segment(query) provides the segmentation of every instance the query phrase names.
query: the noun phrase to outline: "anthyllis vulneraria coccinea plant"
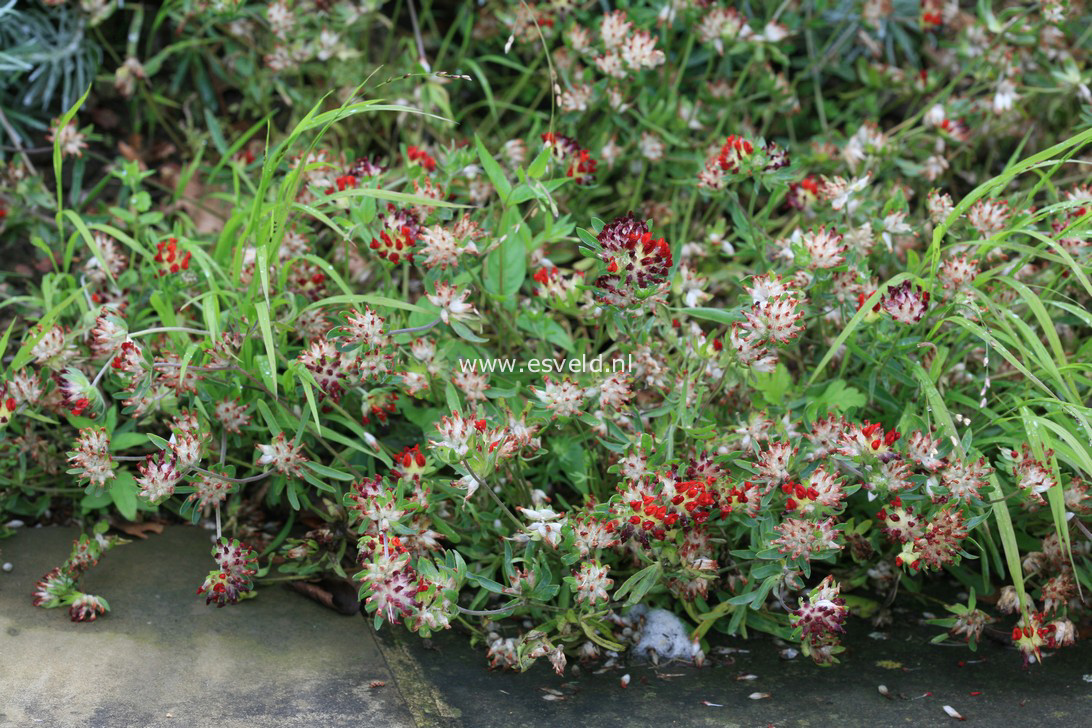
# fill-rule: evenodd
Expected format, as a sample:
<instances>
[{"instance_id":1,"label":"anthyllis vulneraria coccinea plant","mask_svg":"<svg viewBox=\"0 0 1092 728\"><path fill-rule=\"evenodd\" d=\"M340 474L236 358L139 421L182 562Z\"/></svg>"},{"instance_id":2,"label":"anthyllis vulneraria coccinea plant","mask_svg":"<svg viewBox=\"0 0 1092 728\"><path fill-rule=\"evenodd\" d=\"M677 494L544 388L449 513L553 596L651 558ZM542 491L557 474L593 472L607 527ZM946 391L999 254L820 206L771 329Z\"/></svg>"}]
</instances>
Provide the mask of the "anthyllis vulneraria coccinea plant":
<instances>
[{"instance_id":1,"label":"anthyllis vulneraria coccinea plant","mask_svg":"<svg viewBox=\"0 0 1092 728\"><path fill-rule=\"evenodd\" d=\"M795 643L820 666L854 657L840 641L852 629L885 630L896 609L931 609L938 639L976 646L987 636L1010 643L1028 664L1073 643L1088 615L1092 458L1089 364L1092 293L1092 189L1077 165L1090 153L1087 8L1049 1L1012 13L948 2L865 2L818 14L798 3L738 10L715 3L635 3L605 13L598 3L489 3L458 8L447 37L407 36L381 50L361 40L414 25L338 0L319 4L249 3L171 6L162 20L219 75L216 95L176 78L193 105L184 122L159 107L164 64L115 48L121 67L19 149L52 143L54 166L0 150L0 243L22 251L26 265L0 274L0 506L4 519L66 518L79 525L152 519L196 522L215 532L209 576L193 589L210 604L240 608L270 580L350 579L370 622L417 631L465 630L498 670L634 657L702 664L713 640L758 630ZM107 613L106 600L79 592L79 577L116 539L100 524L79 539L69 562L43 577L32 598L86 622ZM165 136L135 146L99 113L115 101ZM160 33L133 47L165 54ZM362 66L386 69L357 87ZM673 636L658 648L646 636L658 629Z\"/></svg>"}]
</instances>

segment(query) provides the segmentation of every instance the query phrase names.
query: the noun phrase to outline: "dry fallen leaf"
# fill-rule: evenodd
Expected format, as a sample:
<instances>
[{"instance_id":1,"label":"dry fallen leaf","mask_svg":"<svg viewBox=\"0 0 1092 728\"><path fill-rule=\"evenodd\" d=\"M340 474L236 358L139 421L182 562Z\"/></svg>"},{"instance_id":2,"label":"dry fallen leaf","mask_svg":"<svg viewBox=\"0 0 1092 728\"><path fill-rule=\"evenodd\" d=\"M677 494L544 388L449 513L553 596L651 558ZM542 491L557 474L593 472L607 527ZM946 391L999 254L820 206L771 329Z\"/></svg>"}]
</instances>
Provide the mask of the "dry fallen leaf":
<instances>
[{"instance_id":1,"label":"dry fallen leaf","mask_svg":"<svg viewBox=\"0 0 1092 728\"><path fill-rule=\"evenodd\" d=\"M337 579L325 579L318 582L294 581L288 582L289 587L329 608L346 615L354 615L359 612L360 607L356 590Z\"/></svg>"},{"instance_id":2,"label":"dry fallen leaf","mask_svg":"<svg viewBox=\"0 0 1092 728\"><path fill-rule=\"evenodd\" d=\"M138 523L120 520L121 519L113 519L111 525L115 528L122 531L128 535L137 538L146 539L149 533L153 533L157 535L162 533L165 527L164 523L154 522L144 522Z\"/></svg>"},{"instance_id":3,"label":"dry fallen leaf","mask_svg":"<svg viewBox=\"0 0 1092 728\"><path fill-rule=\"evenodd\" d=\"M119 140L117 144L119 153L127 160L132 162L134 161L139 163L139 166L142 171L146 170L147 166L141 158L139 151L128 143Z\"/></svg>"},{"instance_id":4,"label":"dry fallen leaf","mask_svg":"<svg viewBox=\"0 0 1092 728\"><path fill-rule=\"evenodd\" d=\"M205 186L196 172L189 178L175 207L186 213L193 221L195 229L199 234L211 234L221 231L231 212L228 206L212 194L217 190ZM159 166L160 178L164 185L173 190L181 179L182 169L177 163L165 163Z\"/></svg>"}]
</instances>

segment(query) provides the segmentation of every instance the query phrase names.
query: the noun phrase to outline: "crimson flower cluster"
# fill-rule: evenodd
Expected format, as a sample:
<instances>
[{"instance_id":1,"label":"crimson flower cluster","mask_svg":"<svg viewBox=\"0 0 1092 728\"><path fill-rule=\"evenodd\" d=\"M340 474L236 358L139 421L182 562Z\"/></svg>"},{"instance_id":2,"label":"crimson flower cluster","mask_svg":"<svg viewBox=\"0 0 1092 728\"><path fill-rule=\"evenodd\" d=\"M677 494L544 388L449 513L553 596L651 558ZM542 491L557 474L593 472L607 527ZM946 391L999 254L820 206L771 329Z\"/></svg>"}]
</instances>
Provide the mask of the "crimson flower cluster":
<instances>
[{"instance_id":1,"label":"crimson flower cluster","mask_svg":"<svg viewBox=\"0 0 1092 728\"><path fill-rule=\"evenodd\" d=\"M205 581L197 591L197 595L206 594L206 604L216 603L218 607L237 603L243 594L250 592L253 588L252 576L256 573L257 553L236 539L221 538L212 548L212 555L219 569L210 571Z\"/></svg>"},{"instance_id":2,"label":"crimson flower cluster","mask_svg":"<svg viewBox=\"0 0 1092 728\"><path fill-rule=\"evenodd\" d=\"M398 208L389 202L387 212L383 219L383 226L378 235L372 239L368 247L381 258L395 265L401 262L413 263L414 257L414 249L419 239L420 224L417 214L412 210Z\"/></svg>"},{"instance_id":3,"label":"crimson flower cluster","mask_svg":"<svg viewBox=\"0 0 1092 728\"><path fill-rule=\"evenodd\" d=\"M177 238L171 237L164 241L157 243L157 252L154 259L159 265L156 276L161 277L188 269L191 257L191 252L180 253Z\"/></svg>"},{"instance_id":4,"label":"crimson flower cluster","mask_svg":"<svg viewBox=\"0 0 1092 728\"><path fill-rule=\"evenodd\" d=\"M761 143L757 145L742 135L731 134L719 148L715 148L707 158L703 169L698 175L699 187L717 190L723 189L731 179L758 173L769 173L789 165L788 153L772 142Z\"/></svg>"},{"instance_id":5,"label":"crimson flower cluster","mask_svg":"<svg viewBox=\"0 0 1092 728\"><path fill-rule=\"evenodd\" d=\"M661 541L666 538L668 532L677 529L684 533L713 519L726 517L732 507L726 503L722 504L720 494L716 488L716 478L710 477L703 480L672 482L668 478L658 493L649 493L651 486L646 484L644 494L632 489L621 490L626 503L634 512L620 529L621 538L635 537L641 542L650 537Z\"/></svg>"},{"instance_id":6,"label":"crimson flower cluster","mask_svg":"<svg viewBox=\"0 0 1092 728\"><path fill-rule=\"evenodd\" d=\"M804 653L812 658L817 664L828 665L837 662L835 655L844 650L840 645L840 635L845 631L843 625L848 612L845 606L845 600L840 597L840 586L829 574L809 595L807 601L800 599L799 608L792 613L792 623L800 633Z\"/></svg>"},{"instance_id":7,"label":"crimson flower cluster","mask_svg":"<svg viewBox=\"0 0 1092 728\"><path fill-rule=\"evenodd\" d=\"M672 262L671 248L664 238L654 239L647 224L635 218L632 212L607 223L596 238L601 248L599 257L606 265L606 270L595 282L601 301L621 308L635 305L664 290Z\"/></svg>"},{"instance_id":8,"label":"crimson flower cluster","mask_svg":"<svg viewBox=\"0 0 1092 728\"><path fill-rule=\"evenodd\" d=\"M584 185L591 184L594 180L598 161L591 157L589 150L581 147L575 140L570 137L552 132L547 132L540 135L543 141L552 147L555 159L564 164L566 176L573 179L577 184Z\"/></svg>"},{"instance_id":9,"label":"crimson flower cluster","mask_svg":"<svg viewBox=\"0 0 1092 728\"><path fill-rule=\"evenodd\" d=\"M432 173L436 168L436 161L425 149L412 145L407 148L407 156L411 162L417 163L427 171Z\"/></svg>"},{"instance_id":10,"label":"crimson flower cluster","mask_svg":"<svg viewBox=\"0 0 1092 728\"><path fill-rule=\"evenodd\" d=\"M78 583L87 570L96 565L103 554L121 542L117 537L105 537L106 521L96 526L92 535L83 534L75 540L69 557L62 566L54 568L39 579L32 594L32 605L45 608L69 607L69 617L76 622L93 621L110 609L108 602L102 597L83 593L78 588Z\"/></svg>"}]
</instances>

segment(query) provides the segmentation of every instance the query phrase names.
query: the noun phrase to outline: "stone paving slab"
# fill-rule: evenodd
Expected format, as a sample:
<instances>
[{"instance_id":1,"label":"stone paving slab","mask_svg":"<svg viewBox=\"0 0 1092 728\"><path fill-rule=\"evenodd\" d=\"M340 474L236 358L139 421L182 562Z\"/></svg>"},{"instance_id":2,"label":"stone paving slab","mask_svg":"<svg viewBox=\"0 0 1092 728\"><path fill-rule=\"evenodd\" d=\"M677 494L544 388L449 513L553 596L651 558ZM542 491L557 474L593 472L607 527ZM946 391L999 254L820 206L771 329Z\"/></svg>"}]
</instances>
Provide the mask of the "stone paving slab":
<instances>
[{"instance_id":1,"label":"stone paving slab","mask_svg":"<svg viewBox=\"0 0 1092 728\"><path fill-rule=\"evenodd\" d=\"M851 624L843 664L820 670L803 658L784 662L770 639L728 640L727 645L750 651L732 654L732 664L706 668L629 666L596 674L588 669L559 678L543 662L523 675L487 671L483 650L470 647L464 635L448 632L428 641L385 626L377 637L365 619L342 616L278 584L262 587L257 598L223 610L208 606L194 593L210 567L208 531L175 525L162 534L115 549L84 578L86 590L107 597L113 612L91 624L72 624L64 611L32 608L29 597L37 578L68 556L74 529L30 529L0 543L4 560L16 564L12 574L0 573L0 726L342 726L442 728L706 726L953 726L942 705L953 705L972 725L1083 726L1092 724L1092 652L1087 644L1059 652L1026 672L1013 650L987 641L977 653L925 644L935 631L915 625L895 625L884 641L869 639L866 623ZM883 698L877 687L886 684L893 699ZM756 674L755 680L736 681L739 674ZM631 675L629 688L621 688L620 677ZM750 700L755 692L771 694L768 699Z\"/></svg>"},{"instance_id":2,"label":"stone paving slab","mask_svg":"<svg viewBox=\"0 0 1092 728\"><path fill-rule=\"evenodd\" d=\"M92 623L71 623L66 610L33 608L30 597L38 577L63 562L77 533L74 529L21 529L15 537L0 542L4 560L14 563L14 572L0 575L0 726L69 726L348 726L403 727L415 725L373 636L361 619L342 616L277 584L261 589L257 598L217 610L195 592L212 566L208 531L176 525L155 536L113 549L81 581L85 591L105 596L113 611ZM388 683L383 688L369 688L373 679Z\"/></svg>"},{"instance_id":3,"label":"stone paving slab","mask_svg":"<svg viewBox=\"0 0 1092 728\"><path fill-rule=\"evenodd\" d=\"M1092 726L1092 686L1083 677L1092 671L1092 649L1087 645L1057 652L1042 665L1023 670L1018 652L993 644L981 645L977 654L961 648L926 645L934 628L895 626L883 642L867 637L872 628L862 621L850 625L842 664L819 669L804 657L782 661L779 648L768 638L725 641L726 645L750 651L731 655L732 664L699 669L669 665L656 667L632 665L598 674L585 670L577 677L557 677L544 660L522 675L485 671L483 652L470 650L461 635L444 634L427 645L393 633L379 636L385 651L400 647L414 659L424 678L437 687L438 699L455 721L432 712L424 725L470 728L506 728L510 726L595 726L599 728L718 726L725 728L744 726L871 728L878 726L960 726L942 710L945 704L954 707L971 726ZM769 693L769 699L750 699L751 693ZM632 677L624 690L619 680L624 673ZM891 699L881 696L879 685L887 686ZM757 675L753 680L736 680L739 675Z\"/></svg>"}]
</instances>

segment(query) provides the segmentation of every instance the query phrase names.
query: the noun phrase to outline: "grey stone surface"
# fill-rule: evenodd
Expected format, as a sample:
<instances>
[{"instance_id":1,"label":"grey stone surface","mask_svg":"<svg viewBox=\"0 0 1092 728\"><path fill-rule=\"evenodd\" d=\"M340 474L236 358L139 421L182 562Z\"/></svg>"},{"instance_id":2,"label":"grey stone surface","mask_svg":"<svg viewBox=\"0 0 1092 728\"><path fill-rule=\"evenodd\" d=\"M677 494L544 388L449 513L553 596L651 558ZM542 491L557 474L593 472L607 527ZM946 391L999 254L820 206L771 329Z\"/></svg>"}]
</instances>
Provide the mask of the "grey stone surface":
<instances>
[{"instance_id":1,"label":"grey stone surface","mask_svg":"<svg viewBox=\"0 0 1092 728\"><path fill-rule=\"evenodd\" d=\"M84 578L85 590L108 598L114 611L92 624L72 624L64 611L32 608L29 597L37 578L67 557L74 529L24 529L0 545L15 570L0 574L0 726L327 726L489 728L516 726L630 728L646 726L952 726L942 706L953 705L972 725L1081 726L1092 725L1092 659L1088 644L1052 654L1043 665L1024 670L1015 651L988 640L976 655L964 649L927 645L935 629L907 623L888 629L888 640L871 640L866 622L850 623L842 665L819 670L804 658L784 662L770 639L730 640L722 644L750 651L731 654L730 663L698 670L683 666L628 666L595 674L592 668L558 678L544 662L523 675L488 671L482 648L472 648L463 634L445 633L428 642L386 625L377 637L365 619L342 616L277 584L261 587L257 598L223 610L208 606L194 593L211 567L209 533L176 525L160 535L115 549ZM630 673L629 688L621 688L620 677ZM770 693L770 698L751 700L751 693ZM890 700L878 692L881 684L889 688ZM741 673L757 675L753 680L736 680Z\"/></svg>"},{"instance_id":2,"label":"grey stone surface","mask_svg":"<svg viewBox=\"0 0 1092 728\"><path fill-rule=\"evenodd\" d=\"M257 598L217 610L195 592L212 566L208 531L175 525L161 534L114 549L82 580L84 591L105 596L113 610L93 623L72 624L64 608L49 610L32 607L30 596L38 577L67 558L75 529L24 529L0 545L15 570L0 574L0 725L27 726L388 726L401 728L415 724L369 628L358 618L341 616L277 584L261 588ZM370 688L373 679L386 682L384 687Z\"/></svg>"},{"instance_id":3,"label":"grey stone surface","mask_svg":"<svg viewBox=\"0 0 1092 728\"><path fill-rule=\"evenodd\" d=\"M842 664L819 669L807 659L781 660L780 649L768 638L723 640L722 645L749 651L730 655L731 664L696 669L678 665L648 666L630 665L596 674L585 669L579 677L557 677L543 659L523 675L485 671L483 652L471 650L461 635L443 634L429 645L394 634L380 636L385 649L402 646L439 693L438 699L458 720L447 720L433 712L427 724L467 728L505 728L509 726L594 726L604 728L711 726L748 726L870 728L878 726L959 726L942 708L951 705L972 726L1092 726L1092 686L1083 676L1092 672L1092 651L1087 644L1054 653L1041 664L1024 671L1018 652L995 643L983 644L975 654L964 648L927 645L937 628L903 624L889 629L886 641L869 638L873 628L865 621L850 622ZM621 688L620 677L630 674L629 687ZM751 693L768 693L770 698L750 699ZM891 697L881 696L879 686L886 685ZM739 675L756 675L753 680L736 680Z\"/></svg>"}]
</instances>

